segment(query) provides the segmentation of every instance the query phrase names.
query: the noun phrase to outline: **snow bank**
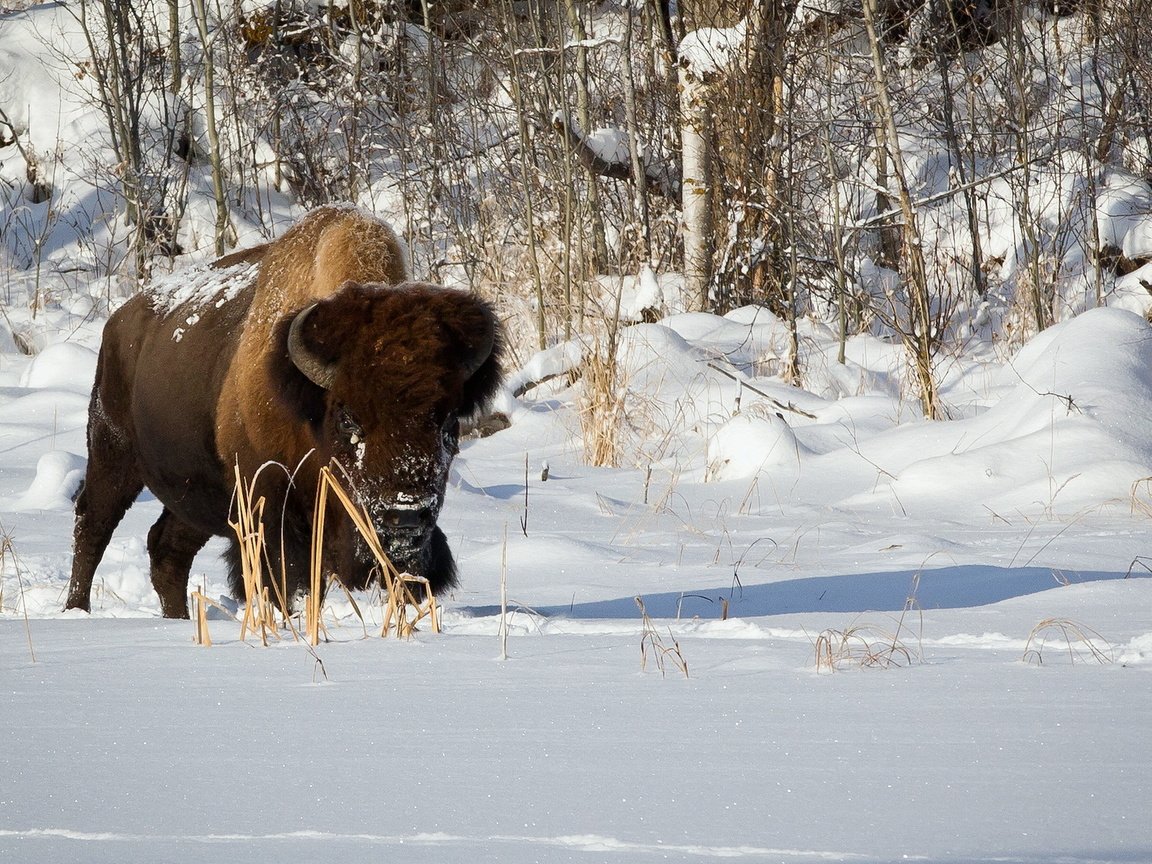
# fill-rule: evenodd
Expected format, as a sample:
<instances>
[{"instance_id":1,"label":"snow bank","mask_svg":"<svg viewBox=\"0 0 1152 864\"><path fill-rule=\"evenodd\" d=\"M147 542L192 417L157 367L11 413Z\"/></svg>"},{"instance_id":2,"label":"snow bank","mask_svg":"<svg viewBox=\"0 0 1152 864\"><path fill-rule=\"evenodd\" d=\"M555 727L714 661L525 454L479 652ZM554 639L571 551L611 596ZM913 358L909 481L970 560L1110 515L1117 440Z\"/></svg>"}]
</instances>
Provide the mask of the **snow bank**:
<instances>
[{"instance_id":1,"label":"snow bank","mask_svg":"<svg viewBox=\"0 0 1152 864\"><path fill-rule=\"evenodd\" d=\"M708 477L717 480L726 480L767 474L775 484L792 484L798 480L802 472L802 463L809 451L799 443L788 424L781 415L766 412L758 414L746 413L737 414L717 429L708 442Z\"/></svg>"},{"instance_id":2,"label":"snow bank","mask_svg":"<svg viewBox=\"0 0 1152 864\"><path fill-rule=\"evenodd\" d=\"M1146 180L1118 171L1112 171L1106 181L1105 188L1101 190L1097 199L1097 212L1096 216L1101 246L1119 249L1126 258L1134 260L1152 257L1152 189Z\"/></svg>"},{"instance_id":3,"label":"snow bank","mask_svg":"<svg viewBox=\"0 0 1152 864\"><path fill-rule=\"evenodd\" d=\"M44 454L38 461L34 481L22 497L18 505L18 509L31 510L42 510L59 509L71 511L72 503L83 482L87 460L70 452L56 450Z\"/></svg>"},{"instance_id":4,"label":"snow bank","mask_svg":"<svg viewBox=\"0 0 1152 864\"><path fill-rule=\"evenodd\" d=\"M20 378L20 386L29 389L42 389L57 388L89 393L95 378L97 352L72 342L61 342L49 346L34 356Z\"/></svg>"}]
</instances>

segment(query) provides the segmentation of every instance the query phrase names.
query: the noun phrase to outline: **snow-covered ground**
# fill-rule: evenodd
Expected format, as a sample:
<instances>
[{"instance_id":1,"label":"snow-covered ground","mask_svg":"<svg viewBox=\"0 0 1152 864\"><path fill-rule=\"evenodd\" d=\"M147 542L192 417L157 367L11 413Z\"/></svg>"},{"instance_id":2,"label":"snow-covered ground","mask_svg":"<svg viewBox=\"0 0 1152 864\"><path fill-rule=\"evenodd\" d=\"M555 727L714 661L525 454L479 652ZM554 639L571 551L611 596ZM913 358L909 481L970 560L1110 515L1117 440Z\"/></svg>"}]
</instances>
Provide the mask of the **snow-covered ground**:
<instances>
[{"instance_id":1,"label":"snow-covered ground","mask_svg":"<svg viewBox=\"0 0 1152 864\"><path fill-rule=\"evenodd\" d=\"M1121 310L1094 310L1048 330L1003 363L992 352L955 358L943 389L954 421L922 422L900 390L897 350L869 336L850 341L846 366L832 363L834 338L816 326L804 333L809 390L794 390L765 375L786 330L762 310L742 309L725 318L690 314L627 329L620 351L628 406L627 469L588 468L581 457L577 391L556 380L512 404L512 428L463 447L441 521L461 561L462 587L446 602L444 633L383 641L337 599L329 612L331 640L312 650L287 638L264 649L221 614L210 622L213 647L194 645L192 624L162 620L147 578L143 537L159 506L145 495L123 523L98 573L93 615L60 612L70 562L71 500L84 460L84 420L100 327L58 308L46 311L61 337L33 358L0 352L0 522L7 537L0 618L0 861L233 861L285 855L301 860L472 862L705 860L806 861L1152 861L1146 811L1152 784L1152 750L1144 740L1152 711L1152 587L1146 560L1152 468L1152 327ZM225 591L218 542L199 557L193 575L213 596ZM499 660L499 583L505 560L511 605L508 660ZM812 416L774 408L757 390Z\"/></svg>"}]
</instances>

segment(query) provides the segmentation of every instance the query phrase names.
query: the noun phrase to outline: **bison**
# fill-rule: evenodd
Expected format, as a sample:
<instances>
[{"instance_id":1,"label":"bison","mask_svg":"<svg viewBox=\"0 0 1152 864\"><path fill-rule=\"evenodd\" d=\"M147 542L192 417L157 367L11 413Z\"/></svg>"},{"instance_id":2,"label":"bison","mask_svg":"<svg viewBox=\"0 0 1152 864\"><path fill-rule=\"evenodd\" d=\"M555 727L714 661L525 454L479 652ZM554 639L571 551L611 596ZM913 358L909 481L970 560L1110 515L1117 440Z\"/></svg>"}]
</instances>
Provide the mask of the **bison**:
<instances>
[{"instance_id":1,"label":"bison","mask_svg":"<svg viewBox=\"0 0 1152 864\"><path fill-rule=\"evenodd\" d=\"M232 590L242 597L239 547L230 523L237 465L242 478L255 478L255 495L265 497L263 520L269 560L282 602L304 591L309 581L312 518L320 469L328 465L368 513L395 567L426 579L433 594L456 584L455 561L437 521L459 435L459 420L479 410L499 387L502 340L499 322L490 305L468 293L411 281L403 250L389 226L356 208L329 206L313 211L279 239L169 279L128 301L111 316L105 328L90 405L86 478L76 502L73 568L65 607L88 610L94 573L117 524L145 486L164 507L148 534L151 579L166 617L187 617L187 586L192 559L213 534L233 538L228 554ZM351 588L365 588L377 575L374 558L346 515L333 509L326 517L325 567Z\"/></svg>"}]
</instances>

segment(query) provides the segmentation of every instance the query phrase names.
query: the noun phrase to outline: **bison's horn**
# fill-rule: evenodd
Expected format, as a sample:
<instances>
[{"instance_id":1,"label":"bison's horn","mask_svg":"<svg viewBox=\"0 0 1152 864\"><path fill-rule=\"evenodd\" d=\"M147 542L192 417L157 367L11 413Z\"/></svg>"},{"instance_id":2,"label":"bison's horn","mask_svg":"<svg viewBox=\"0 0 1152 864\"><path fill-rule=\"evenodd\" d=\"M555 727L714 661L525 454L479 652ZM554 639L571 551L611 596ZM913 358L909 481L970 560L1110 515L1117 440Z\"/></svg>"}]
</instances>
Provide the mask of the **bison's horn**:
<instances>
[{"instance_id":1,"label":"bison's horn","mask_svg":"<svg viewBox=\"0 0 1152 864\"><path fill-rule=\"evenodd\" d=\"M335 378L336 365L323 360L304 345L302 337L302 326L315 307L314 303L297 314L289 329L287 341L288 358L298 370L316 385L326 390L331 388Z\"/></svg>"},{"instance_id":2,"label":"bison's horn","mask_svg":"<svg viewBox=\"0 0 1152 864\"><path fill-rule=\"evenodd\" d=\"M479 336L474 344L471 355L463 365L468 379L479 370L489 358L495 348L496 332L494 323L489 317L486 321L486 330Z\"/></svg>"}]
</instances>

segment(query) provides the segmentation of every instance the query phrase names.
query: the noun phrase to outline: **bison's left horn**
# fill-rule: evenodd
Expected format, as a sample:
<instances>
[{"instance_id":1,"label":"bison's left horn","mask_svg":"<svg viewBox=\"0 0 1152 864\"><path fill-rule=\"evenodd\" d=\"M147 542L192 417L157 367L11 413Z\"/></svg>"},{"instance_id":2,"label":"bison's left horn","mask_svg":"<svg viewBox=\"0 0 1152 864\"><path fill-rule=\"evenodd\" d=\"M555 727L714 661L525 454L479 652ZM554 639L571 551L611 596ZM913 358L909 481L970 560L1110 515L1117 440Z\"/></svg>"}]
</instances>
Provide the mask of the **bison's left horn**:
<instances>
[{"instance_id":1,"label":"bison's left horn","mask_svg":"<svg viewBox=\"0 0 1152 864\"><path fill-rule=\"evenodd\" d=\"M322 359L304 345L302 337L302 328L306 320L315 308L316 303L297 314L289 329L287 341L288 357L295 367L312 382L325 390L330 389L334 382L336 366Z\"/></svg>"}]
</instances>

